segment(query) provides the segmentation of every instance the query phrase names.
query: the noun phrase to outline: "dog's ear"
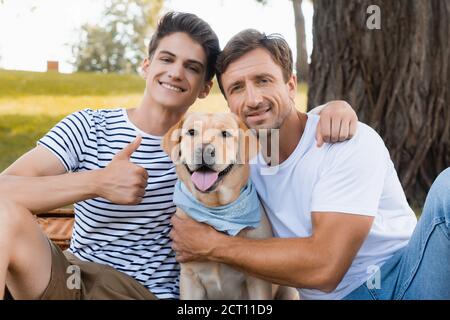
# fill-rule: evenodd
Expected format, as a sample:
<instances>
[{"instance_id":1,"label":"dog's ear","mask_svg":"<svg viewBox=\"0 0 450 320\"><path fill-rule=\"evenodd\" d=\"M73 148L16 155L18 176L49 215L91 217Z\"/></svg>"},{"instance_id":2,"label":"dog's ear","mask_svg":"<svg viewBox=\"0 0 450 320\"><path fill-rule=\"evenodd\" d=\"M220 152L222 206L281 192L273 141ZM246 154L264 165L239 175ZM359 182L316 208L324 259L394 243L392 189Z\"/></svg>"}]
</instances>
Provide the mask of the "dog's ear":
<instances>
[{"instance_id":1,"label":"dog's ear","mask_svg":"<svg viewBox=\"0 0 450 320\"><path fill-rule=\"evenodd\" d=\"M254 132L247 127L247 126L238 116L234 115L239 126L239 140L238 159L238 163L241 164L247 163L257 155L259 151L259 142L257 137Z\"/></svg>"},{"instance_id":2,"label":"dog's ear","mask_svg":"<svg viewBox=\"0 0 450 320\"><path fill-rule=\"evenodd\" d=\"M163 137L161 144L163 151L167 153L171 159L176 165L179 160L181 155L180 153L181 131L185 119L184 115L181 120L169 129L169 130Z\"/></svg>"}]
</instances>

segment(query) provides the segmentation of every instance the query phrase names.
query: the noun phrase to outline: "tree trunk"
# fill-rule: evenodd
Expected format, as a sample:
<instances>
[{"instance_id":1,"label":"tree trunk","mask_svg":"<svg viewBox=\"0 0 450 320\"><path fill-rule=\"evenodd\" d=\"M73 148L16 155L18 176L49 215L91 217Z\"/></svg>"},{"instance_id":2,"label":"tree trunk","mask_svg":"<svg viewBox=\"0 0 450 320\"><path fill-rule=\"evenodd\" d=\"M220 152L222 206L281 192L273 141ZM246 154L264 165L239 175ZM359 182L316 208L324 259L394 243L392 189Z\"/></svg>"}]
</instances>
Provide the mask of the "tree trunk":
<instances>
[{"instance_id":1,"label":"tree trunk","mask_svg":"<svg viewBox=\"0 0 450 320\"><path fill-rule=\"evenodd\" d=\"M297 82L308 82L308 77L309 71L308 58L306 46L305 23L303 14L301 6L302 4L302 0L292 0L293 5L295 22L297 54L296 61Z\"/></svg>"},{"instance_id":2,"label":"tree trunk","mask_svg":"<svg viewBox=\"0 0 450 320\"><path fill-rule=\"evenodd\" d=\"M360 119L378 131L386 143L408 198L413 205L422 205L425 196L437 174L450 165L450 63L450 1L434 0L314 0L314 45L311 65L308 98L308 109L333 99L343 99L349 102L357 112ZM370 30L366 23L371 14L366 13L369 5L377 5L381 10L381 29Z\"/></svg>"}]
</instances>

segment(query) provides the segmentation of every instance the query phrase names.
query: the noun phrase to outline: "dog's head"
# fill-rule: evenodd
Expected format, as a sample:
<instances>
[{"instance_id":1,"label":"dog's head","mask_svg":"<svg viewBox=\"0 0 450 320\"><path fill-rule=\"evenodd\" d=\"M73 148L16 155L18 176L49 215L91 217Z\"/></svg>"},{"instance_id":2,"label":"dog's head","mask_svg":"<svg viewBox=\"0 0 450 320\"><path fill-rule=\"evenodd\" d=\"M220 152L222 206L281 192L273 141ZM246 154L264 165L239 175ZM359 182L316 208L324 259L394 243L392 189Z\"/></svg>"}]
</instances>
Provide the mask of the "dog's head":
<instances>
[{"instance_id":1,"label":"dog's head","mask_svg":"<svg viewBox=\"0 0 450 320\"><path fill-rule=\"evenodd\" d=\"M187 115L178 123L170 129L163 139L162 144L163 149L177 166L177 172L180 179L189 187L194 187L197 192L206 193L217 191L222 187L230 187L241 183L245 184L248 178L248 162L258 151L258 142L256 137L238 117L230 113L213 113L209 114L197 113L192 113Z\"/></svg>"}]
</instances>

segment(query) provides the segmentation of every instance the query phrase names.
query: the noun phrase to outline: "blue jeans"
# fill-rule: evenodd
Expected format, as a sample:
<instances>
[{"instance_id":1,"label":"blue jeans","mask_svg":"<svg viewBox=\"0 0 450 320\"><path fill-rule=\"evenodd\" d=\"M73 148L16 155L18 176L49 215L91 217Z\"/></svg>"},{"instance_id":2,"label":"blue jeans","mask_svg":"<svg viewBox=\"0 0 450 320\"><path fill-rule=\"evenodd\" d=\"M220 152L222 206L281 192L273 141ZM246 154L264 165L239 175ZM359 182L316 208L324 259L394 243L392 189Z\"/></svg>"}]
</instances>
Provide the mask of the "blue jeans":
<instances>
[{"instance_id":1,"label":"blue jeans","mask_svg":"<svg viewBox=\"0 0 450 320\"><path fill-rule=\"evenodd\" d=\"M378 285L374 278L369 280L345 297L346 300L389 300L450 299L450 168L447 168L437 177L428 194L422 214L407 246L395 253L380 269Z\"/></svg>"}]
</instances>

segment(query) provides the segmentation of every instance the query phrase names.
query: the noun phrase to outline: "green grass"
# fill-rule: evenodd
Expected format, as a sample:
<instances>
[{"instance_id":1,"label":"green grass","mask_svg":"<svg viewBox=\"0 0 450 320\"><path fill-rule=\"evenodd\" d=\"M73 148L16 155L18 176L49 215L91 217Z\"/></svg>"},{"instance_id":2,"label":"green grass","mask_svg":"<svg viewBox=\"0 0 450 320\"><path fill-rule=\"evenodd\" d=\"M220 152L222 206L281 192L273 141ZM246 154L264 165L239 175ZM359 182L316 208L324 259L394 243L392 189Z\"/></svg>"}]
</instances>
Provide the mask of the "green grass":
<instances>
[{"instance_id":1,"label":"green grass","mask_svg":"<svg viewBox=\"0 0 450 320\"><path fill-rule=\"evenodd\" d=\"M44 135L49 129L63 117L63 115L58 116L38 115L34 116L20 115L2 115L0 123L0 172L22 155L24 153L36 145L36 141Z\"/></svg>"},{"instance_id":2,"label":"green grass","mask_svg":"<svg viewBox=\"0 0 450 320\"><path fill-rule=\"evenodd\" d=\"M36 141L40 138L61 119L66 115L74 111L88 107L95 108L103 108L120 106L131 107L138 103L144 89L145 83L138 75L94 74L87 73L71 74L47 73L0 70L0 173L16 159L36 145Z\"/></svg>"},{"instance_id":3,"label":"green grass","mask_svg":"<svg viewBox=\"0 0 450 320\"><path fill-rule=\"evenodd\" d=\"M55 96L68 95L72 96L95 95L116 95L138 93L143 92L145 83L140 76L134 75L100 74L90 73L63 74L52 72L47 73L18 71L12 71L0 70L0 98L9 97L7 98L41 95L50 95Z\"/></svg>"}]
</instances>

